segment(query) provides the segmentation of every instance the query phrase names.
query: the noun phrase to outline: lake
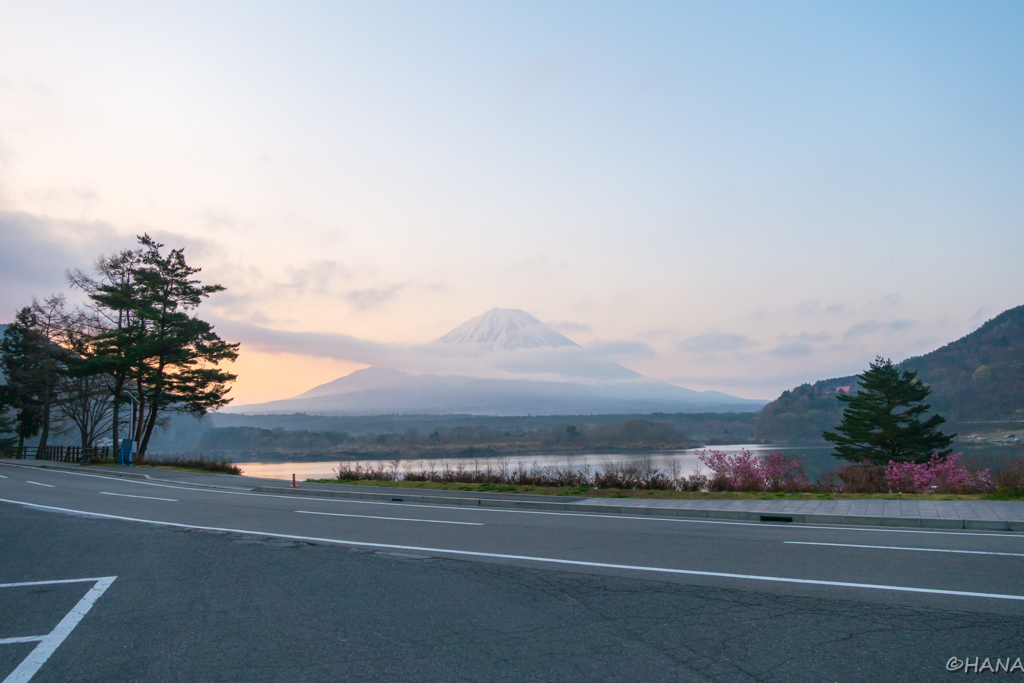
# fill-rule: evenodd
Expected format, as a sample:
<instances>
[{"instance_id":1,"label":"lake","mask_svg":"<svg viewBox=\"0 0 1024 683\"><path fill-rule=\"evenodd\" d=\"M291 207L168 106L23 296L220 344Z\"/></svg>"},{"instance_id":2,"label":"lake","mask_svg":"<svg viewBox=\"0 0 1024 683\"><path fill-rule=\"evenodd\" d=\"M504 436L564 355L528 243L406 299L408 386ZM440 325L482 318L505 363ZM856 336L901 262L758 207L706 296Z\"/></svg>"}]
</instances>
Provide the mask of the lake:
<instances>
[{"instance_id":1,"label":"lake","mask_svg":"<svg viewBox=\"0 0 1024 683\"><path fill-rule=\"evenodd\" d=\"M570 464L575 467L587 465L596 470L606 463L626 462L651 457L657 467L667 470L671 461L678 461L681 473L688 474L700 467L697 452L704 449L685 449L672 451L611 453L535 454L522 456L454 457L433 459L435 468L440 469L443 462L464 463L471 469L476 461L482 469L486 469L488 459L492 464L505 457L513 468L521 461L527 466L531 465L564 467ZM846 462L837 461L831 454L831 447L818 445L802 446L786 446L755 444L717 446L713 448L733 455L745 449L760 455L781 451L789 455L800 457L807 473L811 479ZM332 478L340 460L308 462L255 462L239 463L244 475L280 479L291 479L293 473L300 480L309 479ZM405 472L429 469L430 459L406 459L400 461L400 469ZM361 465L392 464L392 460L360 460Z\"/></svg>"},{"instance_id":2,"label":"lake","mask_svg":"<svg viewBox=\"0 0 1024 683\"><path fill-rule=\"evenodd\" d=\"M455 457L432 459L436 470L446 461L454 465L460 461L472 470L476 462L484 470L489 459L494 469L496 461L506 457L511 468L521 461L528 467L533 465L562 467L572 464L575 468L588 464L593 471L605 464L652 458L657 467L667 471L672 461L677 461L682 474L689 474L700 467L697 454L702 448L649 452L550 454L535 454L523 456ZM709 447L708 450L719 450L729 454L736 454L745 449L758 455L779 452L800 458L811 482L824 473L852 463L833 457L831 446L818 444L796 445L739 444ZM333 478L340 459L335 460L294 462L288 461L238 463L245 475L290 480L293 474L300 480L310 479ZM983 466L996 468L1009 459L1024 457L1024 444L998 445L967 444L960 442L954 444L954 452L962 450L965 459L974 461ZM431 461L426 459L407 459L399 461L400 471L407 472L428 469ZM390 465L394 460L360 460L362 466L383 464Z\"/></svg>"}]
</instances>

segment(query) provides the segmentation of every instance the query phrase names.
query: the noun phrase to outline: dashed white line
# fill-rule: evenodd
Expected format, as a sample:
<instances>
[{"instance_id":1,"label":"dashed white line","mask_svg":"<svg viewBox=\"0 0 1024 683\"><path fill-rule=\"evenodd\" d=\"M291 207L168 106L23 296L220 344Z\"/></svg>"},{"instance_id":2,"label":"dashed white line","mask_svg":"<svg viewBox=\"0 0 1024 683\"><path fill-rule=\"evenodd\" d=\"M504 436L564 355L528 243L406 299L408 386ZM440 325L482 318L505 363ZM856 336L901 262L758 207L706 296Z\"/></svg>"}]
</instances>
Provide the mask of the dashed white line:
<instances>
[{"instance_id":1,"label":"dashed white line","mask_svg":"<svg viewBox=\"0 0 1024 683\"><path fill-rule=\"evenodd\" d=\"M101 490L100 495L104 495L135 498L171 502L178 502L178 499L173 499L157 497L137 495L108 492L102 492Z\"/></svg>"},{"instance_id":2,"label":"dashed white line","mask_svg":"<svg viewBox=\"0 0 1024 683\"><path fill-rule=\"evenodd\" d=\"M296 535L254 530L214 527L134 518L37 504L7 499L0 499L1 503L10 503L38 509L45 509L100 518L134 522L159 526L241 534L245 535L351 546L422 552L449 555L511 560L538 563L668 574L744 580L752 581L886 591L1019 601L1024 601L1024 595L1003 594L876 584L872 584L731 573L661 567L631 565L474 551L388 544Z\"/></svg>"},{"instance_id":3,"label":"dashed white line","mask_svg":"<svg viewBox=\"0 0 1024 683\"><path fill-rule=\"evenodd\" d=\"M38 486L54 488L57 486L43 483L41 483L29 480L26 480L26 483L33 484Z\"/></svg>"},{"instance_id":4,"label":"dashed white line","mask_svg":"<svg viewBox=\"0 0 1024 683\"><path fill-rule=\"evenodd\" d=\"M395 521L418 522L448 524L460 525L483 526L483 523L464 522L443 520L434 520L414 518L401 518L382 516L359 515L353 514L323 512L307 511L297 510L296 513L305 514L356 518Z\"/></svg>"},{"instance_id":5,"label":"dashed white line","mask_svg":"<svg viewBox=\"0 0 1024 683\"><path fill-rule=\"evenodd\" d=\"M947 549L884 546L815 542L791 541L784 541L785 544L819 546L890 550L949 553L960 554L987 555L1017 557L1024 557L1024 553L1015 553L988 551L975 551L969 550Z\"/></svg>"}]
</instances>

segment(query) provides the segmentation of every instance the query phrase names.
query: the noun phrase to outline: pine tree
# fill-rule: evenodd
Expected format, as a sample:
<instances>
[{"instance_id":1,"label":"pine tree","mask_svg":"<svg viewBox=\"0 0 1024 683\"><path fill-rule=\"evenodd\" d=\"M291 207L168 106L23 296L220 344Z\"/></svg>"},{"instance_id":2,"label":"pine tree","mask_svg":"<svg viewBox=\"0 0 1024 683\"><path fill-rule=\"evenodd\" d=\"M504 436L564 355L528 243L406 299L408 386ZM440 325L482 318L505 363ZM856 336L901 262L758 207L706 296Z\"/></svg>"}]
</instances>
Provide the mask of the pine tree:
<instances>
[{"instance_id":1,"label":"pine tree","mask_svg":"<svg viewBox=\"0 0 1024 683\"><path fill-rule=\"evenodd\" d=\"M83 355L95 373L103 373L110 381L108 389L114 400L112 426L115 445L117 441L120 407L124 399L131 400L132 421L138 441L138 459L143 460L154 429L167 412L184 412L198 417L229 402L226 395L236 376L220 368L219 364L237 359L238 344L225 343L213 330L213 326L195 316L194 311L208 295L225 290L221 285L203 285L195 276L201 270L187 265L183 249L174 249L165 254L160 251L164 246L147 235L139 237L140 248L97 260L95 277L78 271L69 274L70 283L88 293L97 321L97 333L83 340Z\"/></svg>"},{"instance_id":2,"label":"pine tree","mask_svg":"<svg viewBox=\"0 0 1024 683\"><path fill-rule=\"evenodd\" d=\"M135 319L145 331L136 347L137 356L132 370L138 401L133 407L139 427L139 458L143 459L159 414L168 411L185 412L198 417L229 402L226 395L236 376L218 367L221 362L236 360L238 345L223 341L213 330L213 326L193 315L193 311L211 294L225 290L221 285L203 285L194 276L201 271L186 264L183 249L173 249L165 255L161 253L162 246L146 234L138 239L143 249L141 265L133 271L139 295L132 308Z\"/></svg>"},{"instance_id":3,"label":"pine tree","mask_svg":"<svg viewBox=\"0 0 1024 683\"><path fill-rule=\"evenodd\" d=\"M823 438L836 444L836 456L853 461L869 461L882 464L892 461L924 461L933 453L950 453L947 449L955 435L947 436L937 428L946 421L942 416L935 414L922 422L922 418L930 409L930 405L923 403L932 390L918 379L916 372L902 371L889 360L878 356L863 375L857 375L860 381L857 393L838 396L838 400L846 403L841 423L835 432L824 431Z\"/></svg>"},{"instance_id":4,"label":"pine tree","mask_svg":"<svg viewBox=\"0 0 1024 683\"><path fill-rule=\"evenodd\" d=\"M39 321L31 307L23 307L16 315L15 321L7 327L0 342L0 368L5 376L4 399L6 404L15 411L17 443L19 450L24 446L25 439L35 437L43 427L44 408L49 402L51 389L47 381L49 374L47 366L48 360L45 337L39 332Z\"/></svg>"},{"instance_id":5,"label":"pine tree","mask_svg":"<svg viewBox=\"0 0 1024 683\"><path fill-rule=\"evenodd\" d=\"M119 430L123 423L121 406L130 401L134 402L137 391L132 385L133 368L140 362L139 349L146 332L145 327L134 313L141 296L135 275L142 264L143 250L121 250L110 256L100 256L94 266L94 276L78 270L68 273L69 284L85 292L91 301L91 308L97 322L93 335L82 340L80 353L90 367L88 373L106 377L108 381L107 389L112 399L110 427L113 452L118 452L120 443Z\"/></svg>"},{"instance_id":6,"label":"pine tree","mask_svg":"<svg viewBox=\"0 0 1024 683\"><path fill-rule=\"evenodd\" d=\"M0 452L6 456L10 455L17 441L16 431L17 429L17 423L13 411L15 407L8 396L8 386L5 384L0 386Z\"/></svg>"}]
</instances>

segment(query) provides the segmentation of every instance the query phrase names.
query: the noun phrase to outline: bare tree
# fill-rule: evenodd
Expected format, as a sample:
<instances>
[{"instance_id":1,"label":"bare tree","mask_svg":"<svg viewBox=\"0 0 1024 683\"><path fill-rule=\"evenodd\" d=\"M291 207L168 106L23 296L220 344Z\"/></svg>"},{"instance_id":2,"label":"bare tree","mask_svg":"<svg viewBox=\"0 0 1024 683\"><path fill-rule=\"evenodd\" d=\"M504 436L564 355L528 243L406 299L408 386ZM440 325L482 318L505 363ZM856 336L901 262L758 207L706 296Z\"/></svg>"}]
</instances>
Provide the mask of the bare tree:
<instances>
[{"instance_id":1,"label":"bare tree","mask_svg":"<svg viewBox=\"0 0 1024 683\"><path fill-rule=\"evenodd\" d=\"M113 403L110 388L114 378L104 372L93 362L91 346L89 340L103 328L103 321L87 311L77 310L66 317L60 343L67 350L66 371L60 375L56 389L56 407L61 417L75 426L79 432L82 447L94 447L101 433L110 428L113 416Z\"/></svg>"},{"instance_id":2,"label":"bare tree","mask_svg":"<svg viewBox=\"0 0 1024 683\"><path fill-rule=\"evenodd\" d=\"M80 289L89 296L91 303L90 309L97 323L97 334L91 339L90 354L107 379L107 390L112 399L110 426L113 451L119 449L119 428L121 424L121 406L127 399L132 400L130 375L136 359L136 350L145 332L135 315L135 307L139 294L136 272L142 261L142 249L120 251L110 256L100 256L95 262L92 276L77 269L67 273L68 282L74 288Z\"/></svg>"},{"instance_id":3,"label":"bare tree","mask_svg":"<svg viewBox=\"0 0 1024 683\"><path fill-rule=\"evenodd\" d=\"M69 314L65 308L65 298L61 293L44 299L42 303L33 298L31 309L35 325L35 330L41 342L41 362L39 366L41 391L41 427L39 443L40 450L45 449L51 432L51 420L57 397L57 386L66 370L67 353L63 344L65 332L69 324Z\"/></svg>"}]
</instances>

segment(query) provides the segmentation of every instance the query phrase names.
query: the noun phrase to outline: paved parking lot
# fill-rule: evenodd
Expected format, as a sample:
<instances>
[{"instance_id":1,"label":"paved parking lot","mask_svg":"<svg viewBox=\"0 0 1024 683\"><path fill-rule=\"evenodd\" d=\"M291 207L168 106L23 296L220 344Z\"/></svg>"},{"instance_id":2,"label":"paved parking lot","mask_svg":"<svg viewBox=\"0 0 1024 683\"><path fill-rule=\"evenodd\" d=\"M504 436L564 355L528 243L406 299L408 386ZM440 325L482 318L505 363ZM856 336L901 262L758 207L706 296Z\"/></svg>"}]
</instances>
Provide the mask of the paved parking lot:
<instances>
[{"instance_id":1,"label":"paved parking lot","mask_svg":"<svg viewBox=\"0 0 1024 683\"><path fill-rule=\"evenodd\" d=\"M3 672L18 670L69 615L80 620L50 652L31 681L334 681L338 680L483 681L643 681L943 680L948 662L1024 657L1024 576L1019 572L1024 536L1006 531L891 529L504 509L279 495L7 466L0 484L0 584L19 584L66 579L90 580L0 588L2 637L33 640L0 645ZM87 611L73 609L106 578L114 579Z\"/></svg>"},{"instance_id":2,"label":"paved parking lot","mask_svg":"<svg viewBox=\"0 0 1024 683\"><path fill-rule=\"evenodd\" d=\"M0 674L5 676L4 683L27 683L49 659L111 585L117 577L99 577L74 579L53 579L0 584L0 646Z\"/></svg>"},{"instance_id":3,"label":"paved parking lot","mask_svg":"<svg viewBox=\"0 0 1024 683\"><path fill-rule=\"evenodd\" d=\"M118 576L37 673L32 683L67 681L336 681L340 680L473 681L794 681L914 681L943 679L945 662L952 656L1016 656L1024 650L1020 617L949 609L927 609L863 601L782 595L764 591L431 557L410 553L384 552L248 536L164 528L0 505L0 577L9 583L30 580L45 566L48 576ZM89 583L73 586L54 585L11 594L0 606L5 635L47 629L84 595ZM31 645L0 645L6 673Z\"/></svg>"}]
</instances>

